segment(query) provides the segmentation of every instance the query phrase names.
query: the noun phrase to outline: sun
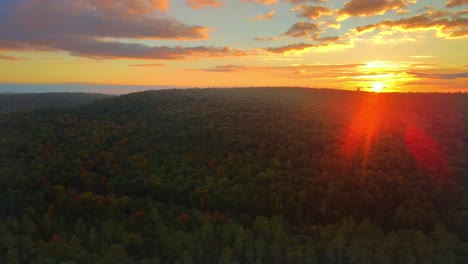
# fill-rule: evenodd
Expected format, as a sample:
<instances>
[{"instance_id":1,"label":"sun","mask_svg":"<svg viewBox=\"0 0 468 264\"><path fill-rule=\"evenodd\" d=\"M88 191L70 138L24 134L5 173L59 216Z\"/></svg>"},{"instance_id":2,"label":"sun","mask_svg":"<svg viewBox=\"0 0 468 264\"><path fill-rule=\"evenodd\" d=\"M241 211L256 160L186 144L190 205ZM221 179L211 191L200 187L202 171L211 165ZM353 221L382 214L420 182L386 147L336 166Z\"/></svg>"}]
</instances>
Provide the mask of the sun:
<instances>
[{"instance_id":1,"label":"sun","mask_svg":"<svg viewBox=\"0 0 468 264\"><path fill-rule=\"evenodd\" d=\"M372 84L372 88L374 92L382 92L384 87L383 83L381 82L375 82Z\"/></svg>"}]
</instances>

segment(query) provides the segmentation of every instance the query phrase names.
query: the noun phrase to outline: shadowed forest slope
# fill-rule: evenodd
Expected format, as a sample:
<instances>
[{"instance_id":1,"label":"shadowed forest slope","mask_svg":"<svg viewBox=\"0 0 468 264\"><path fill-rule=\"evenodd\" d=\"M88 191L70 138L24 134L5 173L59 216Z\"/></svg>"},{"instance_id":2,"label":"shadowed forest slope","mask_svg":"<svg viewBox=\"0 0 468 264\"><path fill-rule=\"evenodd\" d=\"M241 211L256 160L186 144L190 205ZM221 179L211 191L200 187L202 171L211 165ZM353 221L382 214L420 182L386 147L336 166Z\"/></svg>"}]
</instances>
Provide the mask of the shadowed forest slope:
<instances>
[{"instance_id":1,"label":"shadowed forest slope","mask_svg":"<svg viewBox=\"0 0 468 264\"><path fill-rule=\"evenodd\" d=\"M462 94L377 94L330 90L265 88L261 89L199 89L148 91L101 100L84 106L0 115L0 189L0 262L6 263L173 263L468 263L468 174L466 161L468 97Z\"/></svg>"}]
</instances>

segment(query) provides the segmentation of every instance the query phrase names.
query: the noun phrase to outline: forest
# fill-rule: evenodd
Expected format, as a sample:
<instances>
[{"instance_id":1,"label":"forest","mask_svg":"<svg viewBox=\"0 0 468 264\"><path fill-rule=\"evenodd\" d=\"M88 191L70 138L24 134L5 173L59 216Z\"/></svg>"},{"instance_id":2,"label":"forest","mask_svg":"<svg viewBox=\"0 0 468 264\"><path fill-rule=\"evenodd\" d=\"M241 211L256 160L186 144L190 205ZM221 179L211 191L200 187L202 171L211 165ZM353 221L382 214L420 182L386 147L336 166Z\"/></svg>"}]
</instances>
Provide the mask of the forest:
<instances>
[{"instance_id":1,"label":"forest","mask_svg":"<svg viewBox=\"0 0 468 264\"><path fill-rule=\"evenodd\" d=\"M233 88L229 89L177 89L140 92L98 100L78 106L6 113L0 115L0 263L166 263L175 264L198 263L376 263L380 264L443 263L468 263L468 94L374 93L319 89L283 88Z\"/></svg>"}]
</instances>

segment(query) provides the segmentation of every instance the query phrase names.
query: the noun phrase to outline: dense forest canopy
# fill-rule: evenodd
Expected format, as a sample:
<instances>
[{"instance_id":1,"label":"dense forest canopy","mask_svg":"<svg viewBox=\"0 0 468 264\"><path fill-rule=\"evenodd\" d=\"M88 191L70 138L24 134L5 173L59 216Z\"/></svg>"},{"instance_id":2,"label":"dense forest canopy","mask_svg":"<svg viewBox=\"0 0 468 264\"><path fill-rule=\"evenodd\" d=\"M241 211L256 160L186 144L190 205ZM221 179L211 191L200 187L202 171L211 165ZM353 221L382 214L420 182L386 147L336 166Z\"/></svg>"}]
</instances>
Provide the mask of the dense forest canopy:
<instances>
[{"instance_id":1,"label":"dense forest canopy","mask_svg":"<svg viewBox=\"0 0 468 264\"><path fill-rule=\"evenodd\" d=\"M5 263L445 263L468 263L468 181L467 160L468 96L463 94L381 94L314 89L195 89L150 91L125 95L71 108L0 114L0 262Z\"/></svg>"}]
</instances>

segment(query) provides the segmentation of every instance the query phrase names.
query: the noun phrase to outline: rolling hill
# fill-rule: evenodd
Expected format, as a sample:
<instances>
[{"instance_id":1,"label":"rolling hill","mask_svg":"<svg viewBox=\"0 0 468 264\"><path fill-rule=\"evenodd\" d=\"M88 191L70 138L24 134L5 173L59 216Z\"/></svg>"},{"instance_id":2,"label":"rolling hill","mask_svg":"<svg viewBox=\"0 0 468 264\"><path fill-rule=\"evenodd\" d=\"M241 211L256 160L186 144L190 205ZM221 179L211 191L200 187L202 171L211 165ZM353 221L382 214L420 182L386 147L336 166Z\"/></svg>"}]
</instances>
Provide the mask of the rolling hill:
<instances>
[{"instance_id":1,"label":"rolling hill","mask_svg":"<svg viewBox=\"0 0 468 264\"><path fill-rule=\"evenodd\" d=\"M196 89L149 91L109 98L81 106L0 115L0 220L0 262L6 263L468 263L468 174L466 145L468 141L468 97L463 94L381 94L320 89L252 88L248 89Z\"/></svg>"}]
</instances>

